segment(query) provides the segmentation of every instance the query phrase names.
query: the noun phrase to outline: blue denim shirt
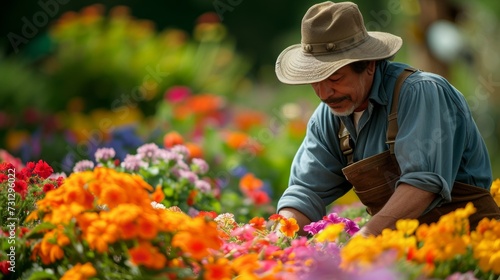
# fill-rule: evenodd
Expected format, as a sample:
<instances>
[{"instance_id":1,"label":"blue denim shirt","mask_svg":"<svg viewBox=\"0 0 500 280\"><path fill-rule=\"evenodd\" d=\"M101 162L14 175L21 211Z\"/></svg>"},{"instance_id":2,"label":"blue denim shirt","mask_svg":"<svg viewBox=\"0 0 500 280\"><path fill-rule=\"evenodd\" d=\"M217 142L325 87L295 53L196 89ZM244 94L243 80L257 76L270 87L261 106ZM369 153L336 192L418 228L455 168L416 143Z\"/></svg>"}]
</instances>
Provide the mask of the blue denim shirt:
<instances>
[{"instance_id":1,"label":"blue denim shirt","mask_svg":"<svg viewBox=\"0 0 500 280\"><path fill-rule=\"evenodd\" d=\"M469 108L463 95L442 77L430 73L418 71L406 79L400 91L397 120L399 129L395 142L395 154L401 170L401 176L396 185L403 183L438 194L436 199L432 202L427 211L451 199L450 193L453 183L457 181L489 189L492 182L492 174L489 156L485 144L473 119ZM285 207L295 208L313 221L320 220L326 213L326 207L349 191L352 187L346 180L341 169L347 165L347 160L341 151L337 134L339 129L339 117L333 115L327 105L321 103L312 115L308 123L306 135L293 160L289 184L278 203L278 210ZM393 91L397 76L409 65L387 61L381 61L377 63L374 79L369 97L370 104L361 117L357 133L351 117L341 117L350 133L355 144L354 153L354 162L387 150L386 138L387 120L391 104Z\"/></svg>"}]
</instances>

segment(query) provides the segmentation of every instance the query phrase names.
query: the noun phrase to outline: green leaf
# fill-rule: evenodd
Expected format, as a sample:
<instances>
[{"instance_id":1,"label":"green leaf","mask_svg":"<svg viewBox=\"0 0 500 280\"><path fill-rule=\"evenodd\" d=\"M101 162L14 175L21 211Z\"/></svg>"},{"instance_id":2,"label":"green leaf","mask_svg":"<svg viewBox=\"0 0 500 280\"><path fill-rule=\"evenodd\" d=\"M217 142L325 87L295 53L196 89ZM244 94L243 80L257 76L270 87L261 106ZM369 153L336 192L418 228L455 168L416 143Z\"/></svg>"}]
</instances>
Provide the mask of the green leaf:
<instances>
[{"instance_id":1,"label":"green leaf","mask_svg":"<svg viewBox=\"0 0 500 280\"><path fill-rule=\"evenodd\" d=\"M33 238L35 238L41 233L42 235L44 231L49 230L56 228L56 226L50 223L46 222L39 224L33 228L30 232L29 232L24 236L28 239Z\"/></svg>"},{"instance_id":2,"label":"green leaf","mask_svg":"<svg viewBox=\"0 0 500 280\"><path fill-rule=\"evenodd\" d=\"M40 271L32 273L28 280L47 280L52 279L57 280L57 277L53 274L46 271Z\"/></svg>"}]
</instances>

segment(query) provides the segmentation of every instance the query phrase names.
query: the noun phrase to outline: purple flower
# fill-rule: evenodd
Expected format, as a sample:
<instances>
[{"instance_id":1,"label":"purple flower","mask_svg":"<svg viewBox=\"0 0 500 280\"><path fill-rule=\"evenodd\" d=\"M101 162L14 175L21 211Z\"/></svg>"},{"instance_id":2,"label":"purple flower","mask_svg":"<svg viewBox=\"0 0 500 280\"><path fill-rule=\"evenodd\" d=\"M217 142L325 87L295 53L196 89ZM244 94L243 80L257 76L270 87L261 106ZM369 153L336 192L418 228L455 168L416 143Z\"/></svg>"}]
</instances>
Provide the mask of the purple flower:
<instances>
[{"instance_id":1,"label":"purple flower","mask_svg":"<svg viewBox=\"0 0 500 280\"><path fill-rule=\"evenodd\" d=\"M188 180L190 182L194 184L198 179L198 177L194 172L186 170L178 170L178 173L179 179L184 178Z\"/></svg>"},{"instance_id":2,"label":"purple flower","mask_svg":"<svg viewBox=\"0 0 500 280\"><path fill-rule=\"evenodd\" d=\"M170 149L171 151L180 155L184 158L187 158L189 155L189 151L186 146L182 145L176 145Z\"/></svg>"},{"instance_id":3,"label":"purple flower","mask_svg":"<svg viewBox=\"0 0 500 280\"><path fill-rule=\"evenodd\" d=\"M209 167L207 163L204 159L198 158L193 158L192 161L192 170L197 173L200 174L204 174L207 172L208 172Z\"/></svg>"},{"instance_id":4,"label":"purple flower","mask_svg":"<svg viewBox=\"0 0 500 280\"><path fill-rule=\"evenodd\" d=\"M468 271L468 272L461 274L463 273L458 272L454 273L446 278L446 280L477 280L479 279L475 277L473 272L472 271Z\"/></svg>"},{"instance_id":5,"label":"purple flower","mask_svg":"<svg viewBox=\"0 0 500 280\"><path fill-rule=\"evenodd\" d=\"M121 164L122 167L126 170L134 172L138 171L141 168L146 168L148 165L148 163L143 161L141 156L139 155L127 155L124 160Z\"/></svg>"},{"instance_id":6,"label":"purple flower","mask_svg":"<svg viewBox=\"0 0 500 280\"><path fill-rule=\"evenodd\" d=\"M169 163L168 162L172 161L176 162L182 160L182 156L173 152L163 149L159 149L157 153L157 158L164 161L165 162Z\"/></svg>"},{"instance_id":7,"label":"purple flower","mask_svg":"<svg viewBox=\"0 0 500 280\"><path fill-rule=\"evenodd\" d=\"M115 150L112 148L98 148L94 155L97 162L105 162L114 158L116 154Z\"/></svg>"},{"instance_id":8,"label":"purple flower","mask_svg":"<svg viewBox=\"0 0 500 280\"><path fill-rule=\"evenodd\" d=\"M152 143L148 143L141 146L137 149L137 154L140 155L143 159L150 160L156 160L158 156L159 148L156 144Z\"/></svg>"},{"instance_id":9,"label":"purple flower","mask_svg":"<svg viewBox=\"0 0 500 280\"><path fill-rule=\"evenodd\" d=\"M78 162L74 165L73 172L81 172L89 170L91 170L94 168L94 164L92 161L88 160L82 160Z\"/></svg>"},{"instance_id":10,"label":"purple flower","mask_svg":"<svg viewBox=\"0 0 500 280\"><path fill-rule=\"evenodd\" d=\"M204 193L208 193L211 189L211 187L209 183L207 181L203 180L196 180L195 183L195 187L200 190L200 191Z\"/></svg>"}]
</instances>

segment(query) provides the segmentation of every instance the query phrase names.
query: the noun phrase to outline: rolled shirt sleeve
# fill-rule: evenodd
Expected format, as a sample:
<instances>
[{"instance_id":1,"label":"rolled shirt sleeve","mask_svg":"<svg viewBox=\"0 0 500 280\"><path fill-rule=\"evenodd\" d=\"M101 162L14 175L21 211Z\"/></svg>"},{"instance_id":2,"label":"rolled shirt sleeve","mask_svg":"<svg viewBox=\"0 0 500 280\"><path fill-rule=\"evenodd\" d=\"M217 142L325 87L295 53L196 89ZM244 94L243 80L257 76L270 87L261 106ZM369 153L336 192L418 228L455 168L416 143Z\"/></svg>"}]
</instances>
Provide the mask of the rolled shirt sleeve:
<instances>
[{"instance_id":1,"label":"rolled shirt sleeve","mask_svg":"<svg viewBox=\"0 0 500 280\"><path fill-rule=\"evenodd\" d=\"M395 152L401 171L401 176L397 184L406 183L415 187L438 194L437 198L431 203L428 210L445 202L451 201L451 192L453 184L456 180L486 188L491 184L491 171L487 151L469 111L465 98L442 78L433 74L417 72L409 78L403 87L401 92L398 113L398 123L399 129L395 144ZM479 166L483 170L477 170ZM470 172L479 172L475 174Z\"/></svg>"},{"instance_id":2,"label":"rolled shirt sleeve","mask_svg":"<svg viewBox=\"0 0 500 280\"><path fill-rule=\"evenodd\" d=\"M335 135L327 135L334 133L338 129L321 130L317 124L318 118L333 118L329 110L325 110L323 106L319 106L317 110L310 119L306 135L294 158L292 165L288 188L284 192L278 203L278 210L287 207L291 207L301 212L313 221L320 220L326 213L326 206L343 195L352 188L346 180L341 170L345 164L338 160L344 158L339 155L338 140ZM331 139L334 141L329 141L325 139Z\"/></svg>"}]
</instances>

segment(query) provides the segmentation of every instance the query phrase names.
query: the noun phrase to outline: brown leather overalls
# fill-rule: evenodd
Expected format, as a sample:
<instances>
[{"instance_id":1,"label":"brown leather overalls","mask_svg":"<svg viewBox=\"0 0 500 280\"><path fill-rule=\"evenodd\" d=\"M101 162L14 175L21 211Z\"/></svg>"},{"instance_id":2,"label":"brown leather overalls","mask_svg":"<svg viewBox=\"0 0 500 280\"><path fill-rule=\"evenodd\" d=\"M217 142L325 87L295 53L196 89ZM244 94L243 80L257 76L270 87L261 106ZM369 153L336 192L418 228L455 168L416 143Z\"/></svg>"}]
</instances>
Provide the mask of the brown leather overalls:
<instances>
[{"instance_id":1,"label":"brown leather overalls","mask_svg":"<svg viewBox=\"0 0 500 280\"><path fill-rule=\"evenodd\" d=\"M350 135L346 128L342 122L338 134L341 148L348 161L348 165L342 170L347 180L352 184L354 191L362 203L367 207L367 211L370 215L374 215L379 212L394 192L395 184L400 176L400 169L394 154L394 143L398 129L397 120L397 106L399 98L399 92L404 81L407 77L416 71L415 69L405 69L397 79L393 95L392 107L388 119L387 139L390 149L381 153L353 163L353 150L350 143ZM429 224L433 222L437 222L441 216L457 209L465 207L468 202L472 202L477 211L469 217L470 225L471 230L475 229L480 220L485 217L500 219L500 209L496 203L488 190L474 186L459 182L455 182L452 189L451 196L452 200L437 207L418 218L419 222Z\"/></svg>"}]
</instances>

